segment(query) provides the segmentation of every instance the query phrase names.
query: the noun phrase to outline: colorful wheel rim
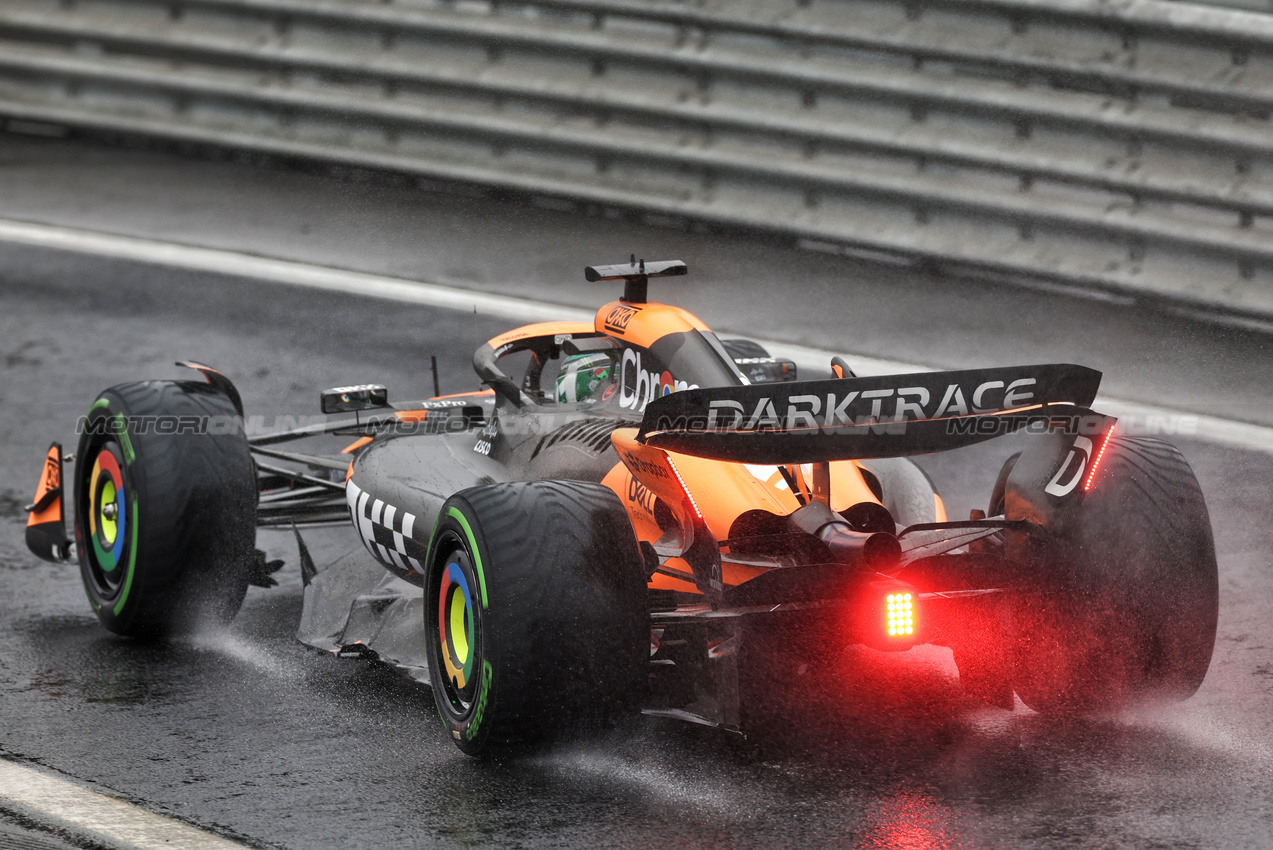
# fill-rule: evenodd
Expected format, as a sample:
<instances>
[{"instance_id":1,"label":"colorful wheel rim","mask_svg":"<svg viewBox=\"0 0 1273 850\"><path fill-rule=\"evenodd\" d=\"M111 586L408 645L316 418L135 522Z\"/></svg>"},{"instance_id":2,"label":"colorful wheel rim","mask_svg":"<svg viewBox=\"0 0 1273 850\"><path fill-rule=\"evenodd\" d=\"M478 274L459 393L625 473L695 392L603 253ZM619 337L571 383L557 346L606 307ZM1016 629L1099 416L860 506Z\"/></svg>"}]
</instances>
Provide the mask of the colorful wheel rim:
<instances>
[{"instance_id":1,"label":"colorful wheel rim","mask_svg":"<svg viewBox=\"0 0 1273 850\"><path fill-rule=\"evenodd\" d=\"M471 705L477 684L474 672L479 666L474 598L468 576L468 559L463 550L455 550L446 560L437 592L439 654L450 701L455 708L465 711Z\"/></svg>"},{"instance_id":2,"label":"colorful wheel rim","mask_svg":"<svg viewBox=\"0 0 1273 850\"><path fill-rule=\"evenodd\" d=\"M126 542L129 528L127 501L130 494L122 471L121 457L113 444L103 446L96 456L89 476L87 513L89 522L89 537L95 570L106 590L116 589L122 578Z\"/></svg>"}]
</instances>

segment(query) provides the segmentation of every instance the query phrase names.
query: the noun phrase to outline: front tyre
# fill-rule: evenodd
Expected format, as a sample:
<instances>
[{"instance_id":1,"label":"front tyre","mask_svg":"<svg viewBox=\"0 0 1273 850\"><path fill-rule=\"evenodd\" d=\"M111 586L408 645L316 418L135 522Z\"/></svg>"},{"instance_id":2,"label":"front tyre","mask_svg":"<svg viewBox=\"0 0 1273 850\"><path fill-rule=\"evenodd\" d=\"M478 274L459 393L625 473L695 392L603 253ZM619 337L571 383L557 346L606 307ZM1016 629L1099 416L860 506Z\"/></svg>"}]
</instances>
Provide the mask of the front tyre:
<instances>
[{"instance_id":1,"label":"front tyre","mask_svg":"<svg viewBox=\"0 0 1273 850\"><path fill-rule=\"evenodd\" d=\"M471 756L502 749L533 746L564 735L590 730L637 712L647 690L649 634L644 563L625 510L612 491L600 485L570 481L536 481L475 487L453 495L443 506L430 544L425 599L425 621L430 681L442 722L460 749Z\"/></svg>"},{"instance_id":2,"label":"front tyre","mask_svg":"<svg viewBox=\"0 0 1273 850\"><path fill-rule=\"evenodd\" d=\"M83 582L92 608L108 631L132 637L159 637L193 630L206 623L227 623L237 612L244 597L255 551L256 478L246 441L231 400L211 386L199 382L149 381L120 385L104 391L90 408L78 445L74 487L75 535Z\"/></svg>"}]
</instances>

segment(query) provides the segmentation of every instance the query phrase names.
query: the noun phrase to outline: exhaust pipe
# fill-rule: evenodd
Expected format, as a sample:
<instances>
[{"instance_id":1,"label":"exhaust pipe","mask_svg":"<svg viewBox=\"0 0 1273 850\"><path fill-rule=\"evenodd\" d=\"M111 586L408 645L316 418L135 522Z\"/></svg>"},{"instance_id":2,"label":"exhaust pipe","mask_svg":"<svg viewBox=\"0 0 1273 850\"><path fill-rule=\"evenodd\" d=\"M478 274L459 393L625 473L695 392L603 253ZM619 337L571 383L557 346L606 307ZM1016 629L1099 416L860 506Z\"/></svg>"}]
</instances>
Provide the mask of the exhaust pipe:
<instances>
[{"instance_id":1,"label":"exhaust pipe","mask_svg":"<svg viewBox=\"0 0 1273 850\"><path fill-rule=\"evenodd\" d=\"M901 546L896 536L886 532L866 532L854 530L849 523L822 502L814 501L802 507L790 516L798 527L823 541L830 549L837 561L849 565L860 566L882 571L896 566L901 560Z\"/></svg>"}]
</instances>

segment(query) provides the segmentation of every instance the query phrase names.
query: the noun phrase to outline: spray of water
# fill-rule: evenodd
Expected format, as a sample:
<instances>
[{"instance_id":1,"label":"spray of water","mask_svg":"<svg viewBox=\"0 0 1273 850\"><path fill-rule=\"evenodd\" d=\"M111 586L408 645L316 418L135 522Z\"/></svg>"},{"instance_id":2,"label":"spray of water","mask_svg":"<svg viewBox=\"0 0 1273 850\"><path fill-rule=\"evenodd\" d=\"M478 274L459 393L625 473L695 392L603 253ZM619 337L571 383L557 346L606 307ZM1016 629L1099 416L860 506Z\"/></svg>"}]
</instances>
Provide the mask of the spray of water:
<instances>
[{"instance_id":1,"label":"spray of water","mask_svg":"<svg viewBox=\"0 0 1273 850\"><path fill-rule=\"evenodd\" d=\"M1213 752L1237 764L1246 764L1268 770L1273 768L1273 743L1269 742L1261 730L1242 722L1242 716L1224 717L1214 708L1203 703L1186 702L1159 708L1147 708L1127 715L1127 720L1140 725L1147 726L1179 738L1198 749Z\"/></svg>"},{"instance_id":2,"label":"spray of water","mask_svg":"<svg viewBox=\"0 0 1273 850\"><path fill-rule=\"evenodd\" d=\"M685 767L634 759L631 753L617 754L591 746L578 745L553 752L536 759L545 769L566 779L585 779L590 785L611 784L658 803L696 811L704 815L727 815L733 819L744 819L769 808L759 788L742 789L737 782L702 775Z\"/></svg>"},{"instance_id":3,"label":"spray of water","mask_svg":"<svg viewBox=\"0 0 1273 850\"><path fill-rule=\"evenodd\" d=\"M195 651L215 653L251 667L275 681L300 682L303 678L303 671L274 654L267 647L225 627L205 626L184 639L188 646Z\"/></svg>"}]
</instances>

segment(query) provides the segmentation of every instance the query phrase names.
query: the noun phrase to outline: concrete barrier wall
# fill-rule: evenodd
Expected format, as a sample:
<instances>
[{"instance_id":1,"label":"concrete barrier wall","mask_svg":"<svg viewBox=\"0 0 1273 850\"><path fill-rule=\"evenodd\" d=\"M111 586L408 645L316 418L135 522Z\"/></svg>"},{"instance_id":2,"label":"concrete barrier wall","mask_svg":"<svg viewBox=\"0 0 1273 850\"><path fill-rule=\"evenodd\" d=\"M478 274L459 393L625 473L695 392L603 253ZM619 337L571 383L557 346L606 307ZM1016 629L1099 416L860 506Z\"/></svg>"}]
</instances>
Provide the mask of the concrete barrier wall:
<instances>
[{"instance_id":1,"label":"concrete barrier wall","mask_svg":"<svg viewBox=\"0 0 1273 850\"><path fill-rule=\"evenodd\" d=\"M767 230L804 241L932 264L1115 291L1240 316L1273 317L1273 16L1160 0L721 0L693 4L666 0L448 0L7 0L0 8L0 115L10 122L40 122L200 143L404 173L429 181L458 181L671 217Z\"/></svg>"}]
</instances>

